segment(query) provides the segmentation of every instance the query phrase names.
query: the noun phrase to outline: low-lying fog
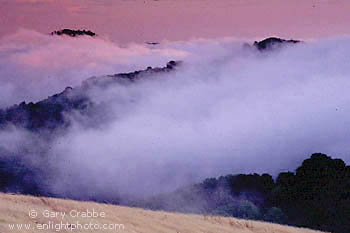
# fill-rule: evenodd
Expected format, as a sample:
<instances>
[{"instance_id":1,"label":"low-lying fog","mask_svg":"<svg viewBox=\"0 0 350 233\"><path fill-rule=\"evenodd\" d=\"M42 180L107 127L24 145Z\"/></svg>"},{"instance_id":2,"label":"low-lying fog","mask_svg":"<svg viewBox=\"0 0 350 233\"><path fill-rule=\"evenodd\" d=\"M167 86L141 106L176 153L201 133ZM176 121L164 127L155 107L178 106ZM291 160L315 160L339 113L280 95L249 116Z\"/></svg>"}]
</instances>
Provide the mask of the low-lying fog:
<instances>
[{"instance_id":1,"label":"low-lying fog","mask_svg":"<svg viewBox=\"0 0 350 233\"><path fill-rule=\"evenodd\" d=\"M164 42L157 46L134 44L125 47L97 38L80 38L54 37L27 30L22 30L15 34L4 38L0 42L0 107L5 108L16 103L42 100L61 91L67 86L79 86L81 82L89 77L144 69L148 66L163 66L170 60L182 60L183 64L174 71L155 78L141 80L130 85L115 85L103 90L96 89L89 94L94 102L104 102L110 117L108 122L94 122L99 127L87 128L84 120L75 122L63 136L58 134L49 146L34 137L32 133L13 129L1 132L0 139L5 150L17 152L24 144L34 154L42 147L49 148L46 153L54 170L48 171L47 181L52 191L58 194L87 197L98 196L113 196L116 192L134 195L147 195L172 190L180 186L198 181L207 177L235 173L267 172L274 175L281 171L292 170L313 152L322 152L349 161L350 119L350 62L350 38L339 38L307 42L268 52L260 52L243 46L244 42L232 39L212 40L196 40L170 43Z\"/></svg>"}]
</instances>

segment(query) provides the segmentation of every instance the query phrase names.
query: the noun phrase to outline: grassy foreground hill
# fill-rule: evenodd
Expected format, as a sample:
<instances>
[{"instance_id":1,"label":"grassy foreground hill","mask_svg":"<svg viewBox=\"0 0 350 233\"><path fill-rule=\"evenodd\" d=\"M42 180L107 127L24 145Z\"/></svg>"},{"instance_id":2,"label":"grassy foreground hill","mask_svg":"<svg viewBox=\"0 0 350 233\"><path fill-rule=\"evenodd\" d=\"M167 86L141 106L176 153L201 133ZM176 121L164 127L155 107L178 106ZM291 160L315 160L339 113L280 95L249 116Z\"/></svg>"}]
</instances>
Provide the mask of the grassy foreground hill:
<instances>
[{"instance_id":1,"label":"grassy foreground hill","mask_svg":"<svg viewBox=\"0 0 350 233\"><path fill-rule=\"evenodd\" d=\"M206 216L187 214L170 213L159 211L155 211L89 202L81 202L69 200L18 195L0 194L0 233L39 232L116 232L139 233L205 233L254 233L271 232L280 233L312 233L317 231L274 224L226 217Z\"/></svg>"}]
</instances>

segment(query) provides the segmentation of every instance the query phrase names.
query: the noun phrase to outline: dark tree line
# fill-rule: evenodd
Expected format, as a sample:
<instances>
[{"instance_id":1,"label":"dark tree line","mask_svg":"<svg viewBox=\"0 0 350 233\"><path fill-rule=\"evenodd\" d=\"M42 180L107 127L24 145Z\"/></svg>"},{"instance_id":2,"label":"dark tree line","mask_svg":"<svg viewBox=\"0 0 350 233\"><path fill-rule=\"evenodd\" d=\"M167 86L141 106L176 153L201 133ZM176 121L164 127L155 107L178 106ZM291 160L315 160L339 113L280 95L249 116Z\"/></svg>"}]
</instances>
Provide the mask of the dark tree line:
<instances>
[{"instance_id":1,"label":"dark tree line","mask_svg":"<svg viewBox=\"0 0 350 233\"><path fill-rule=\"evenodd\" d=\"M297 168L295 172L281 172L275 180L268 174L259 175L255 174L248 174L228 175L217 178L207 178L202 183L179 189L172 193L157 196L141 204L139 203L133 204L153 209L163 209L172 211L189 212L237 217L275 222L285 224L341 233L350 232L350 168L340 159L334 159L324 154L318 153L303 161L302 165Z\"/></svg>"},{"instance_id":2,"label":"dark tree line","mask_svg":"<svg viewBox=\"0 0 350 233\"><path fill-rule=\"evenodd\" d=\"M340 159L333 159L327 155L318 153L311 156L311 158L304 160L301 166L297 168L295 173L280 173L276 181L276 186L270 196L270 201L274 204L282 208L289 218L288 219L291 224L335 232L350 232L350 166L348 166Z\"/></svg>"}]
</instances>

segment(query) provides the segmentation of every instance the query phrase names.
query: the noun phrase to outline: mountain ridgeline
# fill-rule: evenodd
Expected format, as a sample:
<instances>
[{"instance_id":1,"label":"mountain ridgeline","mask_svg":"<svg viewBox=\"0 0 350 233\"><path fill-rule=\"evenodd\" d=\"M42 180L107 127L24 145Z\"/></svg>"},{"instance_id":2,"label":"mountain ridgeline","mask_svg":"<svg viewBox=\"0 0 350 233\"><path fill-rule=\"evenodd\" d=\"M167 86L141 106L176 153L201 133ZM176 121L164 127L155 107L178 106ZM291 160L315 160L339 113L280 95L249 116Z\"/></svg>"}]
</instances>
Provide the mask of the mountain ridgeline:
<instances>
[{"instance_id":1,"label":"mountain ridgeline","mask_svg":"<svg viewBox=\"0 0 350 233\"><path fill-rule=\"evenodd\" d=\"M165 67L159 68L148 67L147 69L128 73L121 73L113 75L109 75L100 77L92 77L83 82L81 86L75 88L67 87L63 92L54 95L42 101L35 103L30 102L30 103L23 102L18 105L15 105L3 110L0 109L0 129L11 125L29 130L33 132L45 130L51 131L60 128L64 128L70 126L70 121L65 115L74 111L76 111L83 115L87 115L93 111L96 106L86 93L91 89L97 87L102 88L117 84L127 85L140 79L148 78L174 71L181 63L180 61L169 61Z\"/></svg>"}]
</instances>

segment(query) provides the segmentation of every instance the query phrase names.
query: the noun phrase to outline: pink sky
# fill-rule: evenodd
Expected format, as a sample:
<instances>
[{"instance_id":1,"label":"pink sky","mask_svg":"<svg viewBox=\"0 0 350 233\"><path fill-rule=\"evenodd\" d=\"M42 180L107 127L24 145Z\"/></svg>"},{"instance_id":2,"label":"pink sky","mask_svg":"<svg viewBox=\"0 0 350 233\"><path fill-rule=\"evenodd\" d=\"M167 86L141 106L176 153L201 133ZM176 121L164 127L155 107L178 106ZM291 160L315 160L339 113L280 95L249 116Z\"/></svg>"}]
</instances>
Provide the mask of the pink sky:
<instances>
[{"instance_id":1,"label":"pink sky","mask_svg":"<svg viewBox=\"0 0 350 233\"><path fill-rule=\"evenodd\" d=\"M249 38L261 38L274 35L287 38L304 39L330 37L350 34L350 0L344 0L160 0L156 1L144 0L0 0L0 37L14 32L21 28L32 29L44 33L48 33L54 30L65 28L82 29L90 29L102 36L107 36L113 40L124 43L131 42L159 41L166 40L186 40L190 38L209 38L226 37Z\"/></svg>"}]
</instances>

